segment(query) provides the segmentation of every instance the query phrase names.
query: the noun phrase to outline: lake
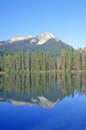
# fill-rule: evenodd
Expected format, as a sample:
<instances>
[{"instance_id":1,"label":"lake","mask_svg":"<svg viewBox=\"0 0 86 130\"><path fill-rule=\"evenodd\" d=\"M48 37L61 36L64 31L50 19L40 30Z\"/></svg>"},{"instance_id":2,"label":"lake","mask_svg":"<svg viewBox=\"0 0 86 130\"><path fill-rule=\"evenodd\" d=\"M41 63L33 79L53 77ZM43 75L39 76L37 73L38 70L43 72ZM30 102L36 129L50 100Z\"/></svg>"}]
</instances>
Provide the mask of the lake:
<instances>
[{"instance_id":1,"label":"lake","mask_svg":"<svg viewBox=\"0 0 86 130\"><path fill-rule=\"evenodd\" d=\"M0 78L0 130L86 130L86 75L84 74L68 74L64 75L64 74L46 73L33 73L29 74L22 74L24 75L19 74L1 75Z\"/></svg>"}]
</instances>

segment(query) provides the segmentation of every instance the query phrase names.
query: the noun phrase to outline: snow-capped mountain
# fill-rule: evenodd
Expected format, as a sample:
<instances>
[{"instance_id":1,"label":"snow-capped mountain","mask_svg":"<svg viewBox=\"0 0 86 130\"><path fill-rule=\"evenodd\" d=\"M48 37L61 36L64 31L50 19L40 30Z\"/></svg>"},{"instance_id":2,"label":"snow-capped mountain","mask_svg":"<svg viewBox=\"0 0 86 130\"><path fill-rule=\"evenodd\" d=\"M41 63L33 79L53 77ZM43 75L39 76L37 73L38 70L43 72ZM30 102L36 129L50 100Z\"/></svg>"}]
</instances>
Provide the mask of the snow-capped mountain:
<instances>
[{"instance_id":1,"label":"snow-capped mountain","mask_svg":"<svg viewBox=\"0 0 86 130\"><path fill-rule=\"evenodd\" d=\"M16 37L18 36L13 37L10 39L6 41L1 41L0 44L0 51L9 53L22 52L32 52L36 50L44 52L47 51L52 51L55 55L59 55L62 49L62 48L69 47L71 47L67 45L59 39L52 34L48 32L46 32L39 35L35 36L27 36L29 35L22 37Z\"/></svg>"},{"instance_id":2,"label":"snow-capped mountain","mask_svg":"<svg viewBox=\"0 0 86 130\"><path fill-rule=\"evenodd\" d=\"M59 39L58 39L52 34L48 32L44 32L46 33L43 33L37 36L31 36L17 37L18 36L13 37L6 42L8 43L12 43L17 41L28 40L29 40L30 43L35 43L33 44L41 45L48 41L48 40L53 39L55 39L58 43Z\"/></svg>"}]
</instances>

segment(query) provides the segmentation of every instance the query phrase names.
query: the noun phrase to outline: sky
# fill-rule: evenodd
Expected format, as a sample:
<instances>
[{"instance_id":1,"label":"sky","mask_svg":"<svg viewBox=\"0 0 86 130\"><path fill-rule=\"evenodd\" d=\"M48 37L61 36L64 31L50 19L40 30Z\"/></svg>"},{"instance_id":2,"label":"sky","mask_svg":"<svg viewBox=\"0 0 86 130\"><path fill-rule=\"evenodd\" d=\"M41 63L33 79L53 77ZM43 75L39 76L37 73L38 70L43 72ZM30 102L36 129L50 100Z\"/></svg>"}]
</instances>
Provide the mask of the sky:
<instances>
[{"instance_id":1,"label":"sky","mask_svg":"<svg viewBox=\"0 0 86 130\"><path fill-rule=\"evenodd\" d=\"M21 36L30 35L35 36L33 35L38 35L45 32L49 32L53 34L58 38L67 44L74 47L75 48L82 47L86 47L86 0L0 0L0 41L7 40L14 36Z\"/></svg>"}]
</instances>

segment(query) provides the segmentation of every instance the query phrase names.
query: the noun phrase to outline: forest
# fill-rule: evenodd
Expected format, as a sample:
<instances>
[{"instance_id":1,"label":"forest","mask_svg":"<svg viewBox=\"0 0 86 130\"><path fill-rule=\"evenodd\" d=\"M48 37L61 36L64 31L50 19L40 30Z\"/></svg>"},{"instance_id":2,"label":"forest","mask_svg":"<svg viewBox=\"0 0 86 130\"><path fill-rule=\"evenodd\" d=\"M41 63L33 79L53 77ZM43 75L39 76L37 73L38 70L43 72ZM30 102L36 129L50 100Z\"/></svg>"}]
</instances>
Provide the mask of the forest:
<instances>
[{"instance_id":1,"label":"forest","mask_svg":"<svg viewBox=\"0 0 86 130\"><path fill-rule=\"evenodd\" d=\"M20 72L33 72L37 71L38 73L38 71L42 72L51 71L60 71L65 72L82 71L86 71L86 48L82 49L80 48L77 50L72 49L74 48L65 48L67 49L63 49L60 55L58 56L57 57L53 55L53 53L49 51L45 52L40 52L36 51L32 53L14 53L10 54L6 53L0 53L0 71L3 72L15 72L13 71Z\"/></svg>"}]
</instances>

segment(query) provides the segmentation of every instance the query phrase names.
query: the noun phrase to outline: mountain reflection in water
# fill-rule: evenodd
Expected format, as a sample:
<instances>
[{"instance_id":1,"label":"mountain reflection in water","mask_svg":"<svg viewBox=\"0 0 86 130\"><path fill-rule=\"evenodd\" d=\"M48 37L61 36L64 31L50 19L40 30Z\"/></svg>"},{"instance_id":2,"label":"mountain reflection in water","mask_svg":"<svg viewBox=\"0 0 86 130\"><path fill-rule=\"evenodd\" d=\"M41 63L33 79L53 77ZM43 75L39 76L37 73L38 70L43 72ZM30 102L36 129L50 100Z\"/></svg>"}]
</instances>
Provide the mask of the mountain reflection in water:
<instances>
[{"instance_id":1,"label":"mountain reflection in water","mask_svg":"<svg viewBox=\"0 0 86 130\"><path fill-rule=\"evenodd\" d=\"M3 75L0 76L0 101L6 101L11 103L15 105L29 105L27 106L39 105L45 108L51 108L53 107L64 98L64 97L69 96L73 97L74 96L74 92L78 92L80 95L85 94L86 94L86 75L78 74L79 75L74 75L70 74L62 75L63 74L58 75L54 73L32 73L30 74L25 74L21 75L17 74Z\"/></svg>"}]
</instances>

